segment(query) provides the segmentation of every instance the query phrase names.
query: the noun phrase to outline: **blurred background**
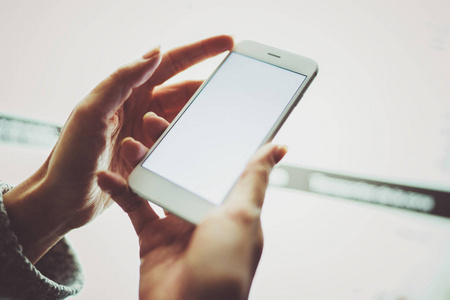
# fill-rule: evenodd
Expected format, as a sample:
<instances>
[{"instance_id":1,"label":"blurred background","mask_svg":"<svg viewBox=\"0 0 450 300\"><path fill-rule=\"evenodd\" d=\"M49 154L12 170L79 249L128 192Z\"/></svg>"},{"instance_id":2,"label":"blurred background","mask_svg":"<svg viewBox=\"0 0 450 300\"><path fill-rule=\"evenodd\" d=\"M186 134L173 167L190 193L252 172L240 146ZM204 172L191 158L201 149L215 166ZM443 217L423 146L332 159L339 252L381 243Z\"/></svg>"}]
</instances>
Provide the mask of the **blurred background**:
<instances>
[{"instance_id":1,"label":"blurred background","mask_svg":"<svg viewBox=\"0 0 450 300\"><path fill-rule=\"evenodd\" d=\"M290 166L324 169L392 182L400 182L450 192L450 35L449 2L444 0L388 1L332 0L224 1L189 0L185 1L107 1L67 0L18 1L0 0L0 179L16 185L38 169L48 155L58 135L58 127L62 126L74 106L100 81L119 66L138 57L156 45L165 50L217 34L232 34L236 41L250 39L316 59L320 68L319 75L276 138L276 142L289 145L289 152L283 163ZM450 277L450 219L272 186L269 190L263 214L266 245L251 293L250 299L273 299L278 296L287 299L450 299L450 286L445 279ZM84 266L86 278L85 288L76 299L136 299L138 288L138 245L131 224L116 205L92 223L71 233L69 237ZM205 79L222 60L220 56L198 65L170 80Z\"/></svg>"}]
</instances>

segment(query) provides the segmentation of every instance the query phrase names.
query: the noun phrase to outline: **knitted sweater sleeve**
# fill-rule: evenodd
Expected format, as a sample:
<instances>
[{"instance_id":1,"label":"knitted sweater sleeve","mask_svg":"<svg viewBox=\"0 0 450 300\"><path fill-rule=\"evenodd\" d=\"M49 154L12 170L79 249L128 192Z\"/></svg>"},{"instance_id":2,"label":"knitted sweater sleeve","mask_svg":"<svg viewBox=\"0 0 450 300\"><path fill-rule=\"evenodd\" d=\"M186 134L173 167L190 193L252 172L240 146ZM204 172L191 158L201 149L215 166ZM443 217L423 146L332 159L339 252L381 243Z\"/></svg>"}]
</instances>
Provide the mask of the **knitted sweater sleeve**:
<instances>
[{"instance_id":1,"label":"knitted sweater sleeve","mask_svg":"<svg viewBox=\"0 0 450 300\"><path fill-rule=\"evenodd\" d=\"M63 299L76 294L81 290L84 280L81 268L75 254L66 239L62 239L51 249L34 265L24 256L22 249L10 225L8 217L3 203L3 199L2 195L12 188L0 180L0 299Z\"/></svg>"}]
</instances>

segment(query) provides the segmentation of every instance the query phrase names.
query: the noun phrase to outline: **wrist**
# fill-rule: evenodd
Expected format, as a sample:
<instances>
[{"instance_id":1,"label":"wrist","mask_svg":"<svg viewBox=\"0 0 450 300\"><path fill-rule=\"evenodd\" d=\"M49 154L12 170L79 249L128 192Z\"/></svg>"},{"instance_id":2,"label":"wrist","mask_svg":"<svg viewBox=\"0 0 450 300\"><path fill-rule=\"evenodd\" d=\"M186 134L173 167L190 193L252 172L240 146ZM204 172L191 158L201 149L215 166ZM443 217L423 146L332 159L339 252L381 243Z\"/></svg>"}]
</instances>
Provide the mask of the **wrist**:
<instances>
[{"instance_id":1,"label":"wrist","mask_svg":"<svg viewBox=\"0 0 450 300\"><path fill-rule=\"evenodd\" d=\"M46 200L42 181L36 180L36 175L9 191L3 195L3 201L12 228L19 242L23 249L23 254L27 257L30 262L35 263L52 247L70 230L52 213L52 209Z\"/></svg>"}]
</instances>

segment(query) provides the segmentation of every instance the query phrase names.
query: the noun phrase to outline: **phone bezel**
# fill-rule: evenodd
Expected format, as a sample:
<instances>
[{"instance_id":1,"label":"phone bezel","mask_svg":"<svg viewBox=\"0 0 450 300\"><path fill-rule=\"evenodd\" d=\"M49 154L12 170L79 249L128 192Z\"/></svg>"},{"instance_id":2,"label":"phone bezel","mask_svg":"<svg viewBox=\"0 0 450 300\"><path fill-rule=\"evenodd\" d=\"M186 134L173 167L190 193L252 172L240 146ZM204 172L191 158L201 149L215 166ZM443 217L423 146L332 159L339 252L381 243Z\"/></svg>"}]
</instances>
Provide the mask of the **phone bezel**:
<instances>
[{"instance_id":1,"label":"phone bezel","mask_svg":"<svg viewBox=\"0 0 450 300\"><path fill-rule=\"evenodd\" d=\"M174 183L143 167L142 164L147 158L163 138L170 130L171 126L182 116L185 111L226 60L227 56L211 75L199 88L149 151L132 172L129 177L128 182L131 190L141 197L150 201L160 206L174 214L194 224L200 223L205 217L211 209L218 206L181 187ZM318 72L318 65L314 60L282 50L252 41L246 40L235 45L232 51L294 72L300 73L306 76L306 78L274 125L261 143L261 145L271 141L294 108L300 100L302 96Z\"/></svg>"}]
</instances>

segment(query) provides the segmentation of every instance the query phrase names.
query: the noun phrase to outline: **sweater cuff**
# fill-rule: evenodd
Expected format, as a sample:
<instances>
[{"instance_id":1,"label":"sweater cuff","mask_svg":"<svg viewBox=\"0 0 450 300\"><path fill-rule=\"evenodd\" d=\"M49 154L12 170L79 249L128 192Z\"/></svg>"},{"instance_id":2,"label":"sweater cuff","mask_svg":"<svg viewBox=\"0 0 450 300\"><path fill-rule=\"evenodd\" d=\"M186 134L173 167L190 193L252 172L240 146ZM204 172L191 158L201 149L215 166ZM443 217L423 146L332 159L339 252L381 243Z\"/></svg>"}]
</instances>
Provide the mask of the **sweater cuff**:
<instances>
[{"instance_id":1,"label":"sweater cuff","mask_svg":"<svg viewBox=\"0 0 450 300\"><path fill-rule=\"evenodd\" d=\"M84 279L80 265L75 254L65 238L60 241L53 247L34 265L24 256L22 247L12 229L3 203L3 194L13 188L0 180L0 299L10 299L62 299L76 294L81 290Z\"/></svg>"}]
</instances>

